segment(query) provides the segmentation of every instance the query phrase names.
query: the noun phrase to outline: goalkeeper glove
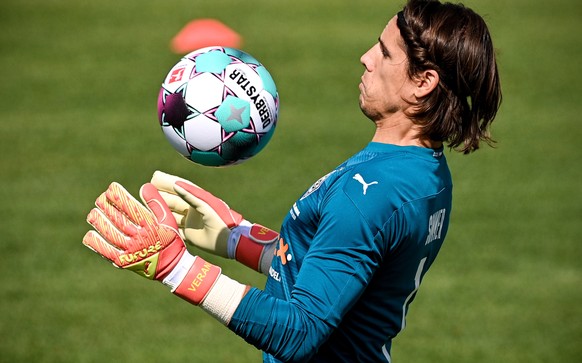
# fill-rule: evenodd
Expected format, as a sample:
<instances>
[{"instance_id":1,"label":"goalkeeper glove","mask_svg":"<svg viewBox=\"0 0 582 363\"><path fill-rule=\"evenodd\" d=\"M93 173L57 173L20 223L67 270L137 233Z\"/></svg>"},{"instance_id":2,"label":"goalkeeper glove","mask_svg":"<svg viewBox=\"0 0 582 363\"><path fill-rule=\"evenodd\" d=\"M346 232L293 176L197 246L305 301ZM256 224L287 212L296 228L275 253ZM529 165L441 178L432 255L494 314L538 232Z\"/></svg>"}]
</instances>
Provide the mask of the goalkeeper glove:
<instances>
[{"instance_id":1,"label":"goalkeeper glove","mask_svg":"<svg viewBox=\"0 0 582 363\"><path fill-rule=\"evenodd\" d=\"M173 293L194 304L200 306L225 324L229 321L245 293L247 287L221 274L221 269L188 252L184 243L177 231L178 226L169 209L153 184L145 184L140 190L140 196L147 208L137 201L119 183L112 183L106 191L97 198L96 205L88 214L87 221L96 229L87 232L83 239L83 244L113 263L117 267L130 270L146 278L160 281L171 288Z\"/></svg>"},{"instance_id":2,"label":"goalkeeper glove","mask_svg":"<svg viewBox=\"0 0 582 363\"><path fill-rule=\"evenodd\" d=\"M272 259L275 246L274 242L278 240L279 234L271 229L258 224L254 224L244 219L241 214L231 209L225 202L203 189L189 181L157 170L150 181L159 191L171 210L180 228L180 233L184 240L208 252L227 258L234 259L259 272L267 273Z\"/></svg>"}]
</instances>

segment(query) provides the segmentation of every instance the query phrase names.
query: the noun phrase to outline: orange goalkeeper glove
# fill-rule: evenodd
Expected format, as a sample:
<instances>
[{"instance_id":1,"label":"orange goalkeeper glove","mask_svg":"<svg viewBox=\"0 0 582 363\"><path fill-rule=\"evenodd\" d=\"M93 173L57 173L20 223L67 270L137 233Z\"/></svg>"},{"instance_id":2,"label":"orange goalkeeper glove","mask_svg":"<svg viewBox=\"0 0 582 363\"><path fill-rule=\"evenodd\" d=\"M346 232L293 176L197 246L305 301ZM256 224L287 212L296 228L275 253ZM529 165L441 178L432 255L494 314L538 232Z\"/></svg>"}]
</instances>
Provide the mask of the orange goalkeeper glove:
<instances>
[{"instance_id":1,"label":"orange goalkeeper glove","mask_svg":"<svg viewBox=\"0 0 582 363\"><path fill-rule=\"evenodd\" d=\"M203 189L189 181L157 170L151 180L169 206L180 228L180 233L184 240L208 252L227 258L234 259L257 271L266 273L271 262L275 245L274 242L278 240L279 234L272 230L261 225L252 223L244 219L241 214L231 209L225 202Z\"/></svg>"},{"instance_id":2,"label":"orange goalkeeper glove","mask_svg":"<svg viewBox=\"0 0 582 363\"><path fill-rule=\"evenodd\" d=\"M88 215L87 220L95 229L87 232L83 239L83 244L113 263L117 267L130 270L146 278L158 280L171 287L174 293L186 300L197 305L203 302L205 298L221 274L221 269L205 261L200 257L190 255L177 231L178 227L169 209L155 187L149 183L142 186L140 196L147 208L136 200L119 183L112 183L106 191L97 198L95 206Z\"/></svg>"}]
</instances>

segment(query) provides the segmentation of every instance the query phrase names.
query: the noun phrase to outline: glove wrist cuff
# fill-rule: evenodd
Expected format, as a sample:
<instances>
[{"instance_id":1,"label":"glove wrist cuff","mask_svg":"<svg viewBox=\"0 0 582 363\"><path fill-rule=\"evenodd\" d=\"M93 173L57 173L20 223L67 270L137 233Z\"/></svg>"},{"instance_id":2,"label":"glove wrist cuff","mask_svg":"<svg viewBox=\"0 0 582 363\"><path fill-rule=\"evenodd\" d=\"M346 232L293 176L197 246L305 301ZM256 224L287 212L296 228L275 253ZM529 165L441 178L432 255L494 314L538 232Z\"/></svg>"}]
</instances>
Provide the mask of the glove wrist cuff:
<instances>
[{"instance_id":1,"label":"glove wrist cuff","mask_svg":"<svg viewBox=\"0 0 582 363\"><path fill-rule=\"evenodd\" d=\"M247 220L246 223L239 226L233 229L229 238L228 249L229 257L234 259L258 272L262 272L263 268L261 262L263 259L265 248L273 244L279 237L278 233L268 228L258 224L250 224Z\"/></svg>"},{"instance_id":2,"label":"glove wrist cuff","mask_svg":"<svg viewBox=\"0 0 582 363\"><path fill-rule=\"evenodd\" d=\"M227 257L230 259L236 259L236 252L241 236L247 235L248 236L253 225L248 220L243 220L239 225L231 229L231 232L228 238L227 245Z\"/></svg>"},{"instance_id":3,"label":"glove wrist cuff","mask_svg":"<svg viewBox=\"0 0 582 363\"><path fill-rule=\"evenodd\" d=\"M173 293L177 287L178 287L194 263L196 257L192 255L189 252L185 251L176 265L170 272L162 281L162 283L170 288Z\"/></svg>"},{"instance_id":4,"label":"glove wrist cuff","mask_svg":"<svg viewBox=\"0 0 582 363\"><path fill-rule=\"evenodd\" d=\"M174 294L195 305L200 305L204 300L221 274L221 268L210 263L198 256L193 256L186 252L176 267L163 281L165 285L170 286ZM185 257L187 255L190 257Z\"/></svg>"}]
</instances>

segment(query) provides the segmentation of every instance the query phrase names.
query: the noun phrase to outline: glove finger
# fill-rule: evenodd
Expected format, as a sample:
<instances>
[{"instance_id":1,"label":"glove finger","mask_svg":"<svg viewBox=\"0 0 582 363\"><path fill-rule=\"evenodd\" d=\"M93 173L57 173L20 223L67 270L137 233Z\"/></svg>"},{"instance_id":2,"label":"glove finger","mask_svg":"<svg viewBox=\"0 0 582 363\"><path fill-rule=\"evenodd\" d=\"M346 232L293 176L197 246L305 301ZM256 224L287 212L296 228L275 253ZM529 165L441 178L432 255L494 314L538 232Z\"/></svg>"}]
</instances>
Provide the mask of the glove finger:
<instances>
[{"instance_id":1,"label":"glove finger","mask_svg":"<svg viewBox=\"0 0 582 363\"><path fill-rule=\"evenodd\" d=\"M148 227L155 226L155 222L154 217L149 210L145 207L136 199L119 183L113 182L105 192L108 202L115 206L119 210L128 217L130 221L139 226L144 227Z\"/></svg>"},{"instance_id":2,"label":"glove finger","mask_svg":"<svg viewBox=\"0 0 582 363\"><path fill-rule=\"evenodd\" d=\"M121 187L121 185L117 184L125 193L125 198L119 198L116 206L110 201L107 191L97 199L96 204L100 209L90 212L90 222L103 237L111 243L126 251L135 251L147 248L158 241L165 245L171 241L163 240L160 234L160 226L156 221L153 214ZM133 208L139 208L134 212L133 219L126 214L130 212L133 204Z\"/></svg>"},{"instance_id":3,"label":"glove finger","mask_svg":"<svg viewBox=\"0 0 582 363\"><path fill-rule=\"evenodd\" d=\"M173 185L178 178L174 176L160 171L155 171L150 181L159 191L174 194Z\"/></svg>"},{"instance_id":4,"label":"glove finger","mask_svg":"<svg viewBox=\"0 0 582 363\"><path fill-rule=\"evenodd\" d=\"M94 227L95 230L110 244L115 246L121 250L126 250L129 242L129 237L118 228L120 227L127 230L131 228L135 229L135 227L127 224L123 225L127 219L122 216L118 218L114 218L121 224L116 225L99 209L93 208L87 216L87 222ZM122 215L118 212L119 215Z\"/></svg>"},{"instance_id":5,"label":"glove finger","mask_svg":"<svg viewBox=\"0 0 582 363\"><path fill-rule=\"evenodd\" d=\"M122 252L111 245L96 232L91 230L87 232L83 238L82 243L87 247L100 255L104 258L112 262L116 267L120 267L119 257Z\"/></svg>"},{"instance_id":6,"label":"glove finger","mask_svg":"<svg viewBox=\"0 0 582 363\"><path fill-rule=\"evenodd\" d=\"M179 213L176 213L172 212L172 214L178 225L179 229L180 229L184 228L186 219L186 216Z\"/></svg>"},{"instance_id":7,"label":"glove finger","mask_svg":"<svg viewBox=\"0 0 582 363\"><path fill-rule=\"evenodd\" d=\"M103 193L96 199L95 204L99 210L104 216L99 217L105 219L112 224L122 233L128 236L135 235L136 231L136 226L130 221L129 221L128 217L124 214L112 204L110 202L107 198L106 193Z\"/></svg>"},{"instance_id":8,"label":"glove finger","mask_svg":"<svg viewBox=\"0 0 582 363\"><path fill-rule=\"evenodd\" d=\"M197 186L178 181L174 186L174 191L191 205L197 209L203 214L205 209L209 207L213 211L217 214L220 219L230 228L239 225L243 219L241 215L235 211L231 210L227 204L207 191Z\"/></svg>"},{"instance_id":9,"label":"glove finger","mask_svg":"<svg viewBox=\"0 0 582 363\"><path fill-rule=\"evenodd\" d=\"M190 207L184 219L186 227L196 229L203 229L205 225L204 219L205 215L208 222L215 220L220 223L220 225L226 224L222 215L226 215L229 220L229 209L227 205L219 199L214 197L208 192L200 188L177 182L174 188L178 195L187 202ZM213 201L214 205L210 205L203 199L199 198L200 196Z\"/></svg>"},{"instance_id":10,"label":"glove finger","mask_svg":"<svg viewBox=\"0 0 582 363\"><path fill-rule=\"evenodd\" d=\"M178 231L180 237L183 241L187 241L183 227L182 229L181 227Z\"/></svg>"},{"instance_id":11,"label":"glove finger","mask_svg":"<svg viewBox=\"0 0 582 363\"><path fill-rule=\"evenodd\" d=\"M173 194L158 190L161 196L172 212L179 214L186 215L190 206L186 201L179 196L172 190Z\"/></svg>"},{"instance_id":12,"label":"glove finger","mask_svg":"<svg viewBox=\"0 0 582 363\"><path fill-rule=\"evenodd\" d=\"M172 213L178 225L178 232L182 240L189 242L186 237L184 229L186 225L186 223L187 217L184 215L176 213Z\"/></svg>"},{"instance_id":13,"label":"glove finger","mask_svg":"<svg viewBox=\"0 0 582 363\"><path fill-rule=\"evenodd\" d=\"M173 187L177 181L181 181L190 184L195 185L195 184L183 178L159 171L155 171L152 177L150 182L160 191L166 192L168 193L175 194Z\"/></svg>"},{"instance_id":14,"label":"glove finger","mask_svg":"<svg viewBox=\"0 0 582 363\"><path fill-rule=\"evenodd\" d=\"M159 224L163 224L176 230L178 229L177 223L173 216L172 212L156 188L152 183L145 183L140 189L140 196L143 202L147 205L148 209L152 212L156 219Z\"/></svg>"}]
</instances>

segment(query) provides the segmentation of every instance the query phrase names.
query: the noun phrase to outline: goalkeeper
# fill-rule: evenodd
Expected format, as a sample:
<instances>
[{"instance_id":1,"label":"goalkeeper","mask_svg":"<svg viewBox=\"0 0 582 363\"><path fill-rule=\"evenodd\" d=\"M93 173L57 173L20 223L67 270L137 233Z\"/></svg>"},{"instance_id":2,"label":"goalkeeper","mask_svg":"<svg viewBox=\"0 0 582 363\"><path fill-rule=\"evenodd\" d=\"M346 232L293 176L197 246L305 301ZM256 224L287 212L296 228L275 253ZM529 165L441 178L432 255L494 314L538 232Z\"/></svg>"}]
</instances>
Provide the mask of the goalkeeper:
<instances>
[{"instance_id":1,"label":"goalkeeper","mask_svg":"<svg viewBox=\"0 0 582 363\"><path fill-rule=\"evenodd\" d=\"M481 142L490 143L489 127L501 103L501 93L493 47L487 27L480 16L464 6L428 0L410 0L400 12L390 20L371 49L360 58L365 70L360 85L359 107L377 128L373 138L366 147L313 184L291 207L281 226L280 233L245 219L221 200L189 181L159 171L139 190L143 204L134 199L121 185L114 183L98 198L87 219L94 228L85 235L83 243L121 268L128 269L168 286L174 294L203 309L264 353L264 362L390 362L391 341L405 326L405 317L425 274L436 258L447 232L452 202L452 181L443 150L445 144L466 154L475 151ZM222 274L220 267L191 254L185 247L184 241L222 257L234 259L268 276L264 290L244 285Z\"/></svg>"}]
</instances>

